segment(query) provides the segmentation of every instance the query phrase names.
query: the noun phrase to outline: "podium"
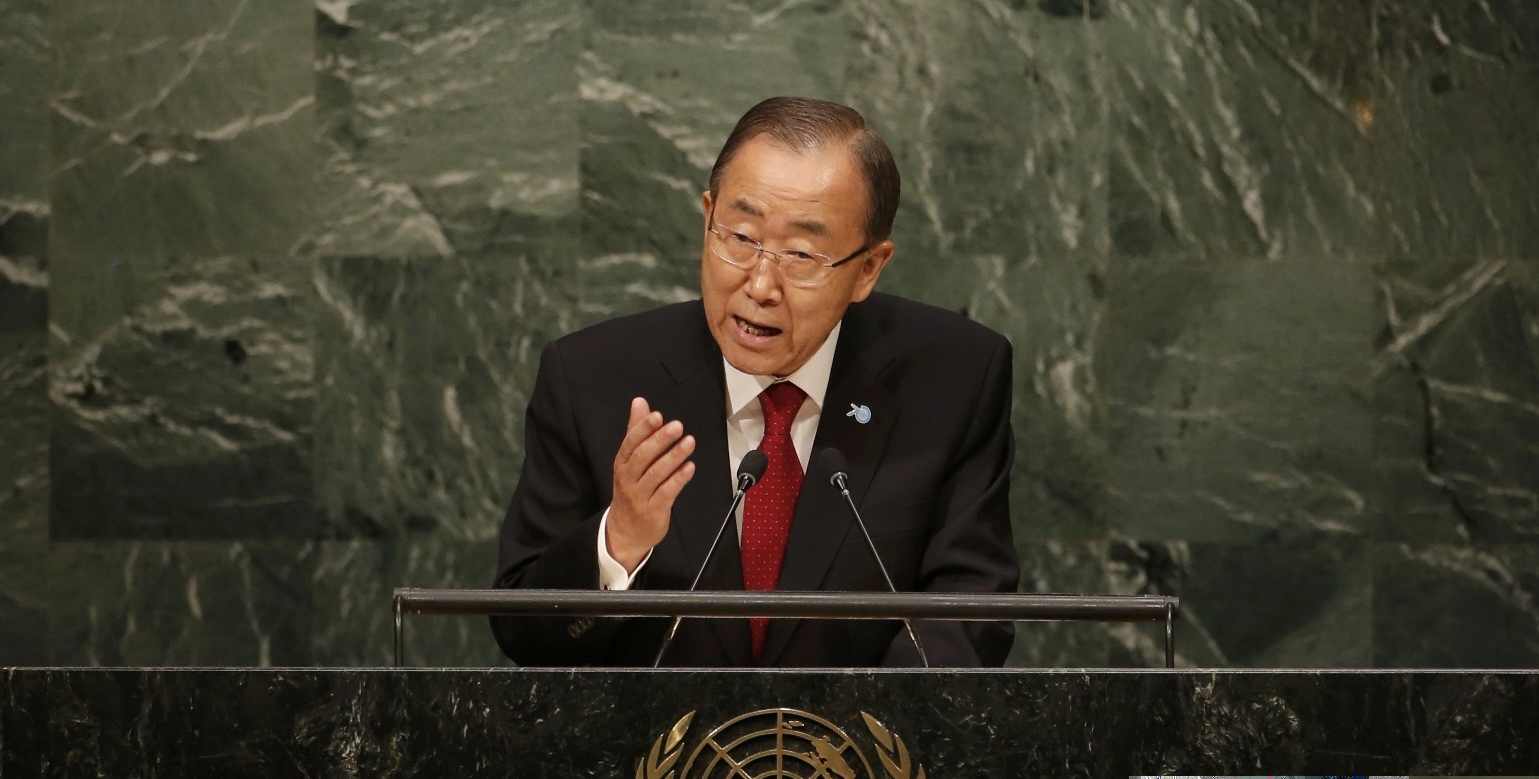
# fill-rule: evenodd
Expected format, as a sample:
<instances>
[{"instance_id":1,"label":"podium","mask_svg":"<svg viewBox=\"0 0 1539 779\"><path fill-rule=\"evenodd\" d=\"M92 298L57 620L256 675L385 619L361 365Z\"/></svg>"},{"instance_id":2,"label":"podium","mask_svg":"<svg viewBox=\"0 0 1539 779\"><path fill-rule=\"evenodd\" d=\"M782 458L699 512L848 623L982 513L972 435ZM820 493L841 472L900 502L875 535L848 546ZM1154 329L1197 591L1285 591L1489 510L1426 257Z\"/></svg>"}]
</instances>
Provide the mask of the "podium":
<instances>
[{"instance_id":1,"label":"podium","mask_svg":"<svg viewBox=\"0 0 1539 779\"><path fill-rule=\"evenodd\" d=\"M6 669L0 677L0 777L468 777L674 779L759 776L778 759L788 776L865 777L1119 777L1135 775L1254 775L1266 773L1453 776L1539 774L1539 674L1524 672L1089 670L882 671L743 671L534 669L208 669Z\"/></svg>"},{"instance_id":2,"label":"podium","mask_svg":"<svg viewBox=\"0 0 1539 779\"><path fill-rule=\"evenodd\" d=\"M846 670L548 669L116 669L18 668L0 675L0 777L517 777L654 779L1019 777L1306 774L1473 776L1539 774L1539 671L861 669ZM400 590L394 598L398 663L406 615L480 615L492 613L719 617L755 615L839 618L1103 619L1165 622L1168 651L1173 651L1176 599L1147 597L880 593L719 593Z\"/></svg>"},{"instance_id":3,"label":"podium","mask_svg":"<svg viewBox=\"0 0 1539 779\"><path fill-rule=\"evenodd\" d=\"M595 670L591 668L512 668L421 670L411 668L208 670L189 668L6 668L0 678L0 776L275 777L485 776L674 779L777 776L907 779L923 777L1152 776L1156 774L1434 774L1539 774L1539 674L1532 671L1038 670ZM912 594L726 593L680 601L677 593L558 593L397 590L396 614L476 614L509 608L545 613L717 614L762 613L879 616L970 616L994 620L1002 609L1034 619L1166 619L1169 637L1177 604L1166 599L1101 600L1097 606L1078 596L922 596Z\"/></svg>"}]
</instances>

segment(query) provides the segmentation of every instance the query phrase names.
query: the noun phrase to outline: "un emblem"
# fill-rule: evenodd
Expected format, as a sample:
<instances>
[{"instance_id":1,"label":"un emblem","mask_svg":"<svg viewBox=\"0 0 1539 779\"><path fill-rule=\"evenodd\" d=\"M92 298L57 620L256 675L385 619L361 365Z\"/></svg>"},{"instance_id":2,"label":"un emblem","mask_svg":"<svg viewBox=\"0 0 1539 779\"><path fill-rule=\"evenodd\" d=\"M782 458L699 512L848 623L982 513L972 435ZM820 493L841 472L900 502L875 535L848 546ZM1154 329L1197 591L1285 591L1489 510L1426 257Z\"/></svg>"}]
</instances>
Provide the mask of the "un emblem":
<instances>
[{"instance_id":1,"label":"un emblem","mask_svg":"<svg viewBox=\"0 0 1539 779\"><path fill-rule=\"evenodd\" d=\"M637 768L636 779L926 779L923 767L915 764L901 739L868 713L860 712L882 772L878 774L854 740L839 726L817 715L791 708L773 708L745 713L715 727L688 751L685 739L696 712L687 713L667 732L659 736Z\"/></svg>"}]
</instances>

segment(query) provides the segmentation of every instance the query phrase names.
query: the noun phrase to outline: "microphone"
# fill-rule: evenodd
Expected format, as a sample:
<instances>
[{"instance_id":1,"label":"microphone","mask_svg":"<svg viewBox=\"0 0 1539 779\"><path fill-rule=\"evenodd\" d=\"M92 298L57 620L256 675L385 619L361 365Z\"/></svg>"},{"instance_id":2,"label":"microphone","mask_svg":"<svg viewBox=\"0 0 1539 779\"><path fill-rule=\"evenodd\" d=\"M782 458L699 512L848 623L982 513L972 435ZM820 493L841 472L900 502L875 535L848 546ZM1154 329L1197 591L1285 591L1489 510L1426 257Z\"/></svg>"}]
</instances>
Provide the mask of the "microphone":
<instances>
[{"instance_id":1,"label":"microphone","mask_svg":"<svg viewBox=\"0 0 1539 779\"><path fill-rule=\"evenodd\" d=\"M690 593L696 590L728 526L742 502L747 491L758 483L765 473L769 465L767 457L763 451L755 449L748 452L741 461L737 471L737 486L730 506L723 519L716 535L689 588ZM654 659L653 668L657 668L667 649L674 639L683 617L676 616Z\"/></svg>"},{"instance_id":2,"label":"microphone","mask_svg":"<svg viewBox=\"0 0 1539 779\"><path fill-rule=\"evenodd\" d=\"M897 592L868 530L848 490L848 464L842 453L836 448L824 448L815 457L815 464L809 471L815 468L821 468L834 472L830 479L830 484L840 491L857 523L886 584L890 592ZM908 618L904 617L902 621L911 640L925 668L931 667L926 654Z\"/></svg>"}]
</instances>

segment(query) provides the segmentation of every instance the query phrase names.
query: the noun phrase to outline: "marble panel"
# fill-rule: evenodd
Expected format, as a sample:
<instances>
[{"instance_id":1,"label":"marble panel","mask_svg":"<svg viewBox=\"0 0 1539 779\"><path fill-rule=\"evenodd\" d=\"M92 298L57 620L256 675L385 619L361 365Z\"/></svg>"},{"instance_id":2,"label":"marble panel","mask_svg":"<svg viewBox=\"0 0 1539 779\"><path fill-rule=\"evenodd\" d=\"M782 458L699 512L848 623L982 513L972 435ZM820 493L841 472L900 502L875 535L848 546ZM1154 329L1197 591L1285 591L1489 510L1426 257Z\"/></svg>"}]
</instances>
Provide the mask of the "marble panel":
<instances>
[{"instance_id":1,"label":"marble panel","mask_svg":"<svg viewBox=\"0 0 1539 779\"><path fill-rule=\"evenodd\" d=\"M0 119L0 440L6 443L0 447L0 548L46 539L46 513L47 455L47 422L46 341L48 306L47 100L46 81L50 51L46 33L46 2L16 0L0 7L0 71L8 75L0 83L0 103L7 107Z\"/></svg>"},{"instance_id":2,"label":"marble panel","mask_svg":"<svg viewBox=\"0 0 1539 779\"><path fill-rule=\"evenodd\" d=\"M313 562L302 543L152 542L77 541L52 543L47 558L47 585L52 608L48 617L49 665L88 666L263 666L308 664L311 659L309 645L313 593L309 590Z\"/></svg>"},{"instance_id":3,"label":"marble panel","mask_svg":"<svg viewBox=\"0 0 1539 779\"><path fill-rule=\"evenodd\" d=\"M703 227L699 197L706 187L707 174L689 163L680 150L623 105L587 101L582 110L582 127L587 140L582 151L583 189L577 281L579 325L584 326L665 304L698 298Z\"/></svg>"},{"instance_id":4,"label":"marble panel","mask_svg":"<svg viewBox=\"0 0 1539 779\"><path fill-rule=\"evenodd\" d=\"M49 140L48 74L52 47L49 40L48 17L50 3L46 0L6 0L0 7L0 71L8 76L0 82L0 99L7 109L0 117L0 255L11 256L17 253L14 241L23 240L36 244L40 235L47 235L19 214L26 214L34 220L46 216L48 169L45 163Z\"/></svg>"},{"instance_id":5,"label":"marble panel","mask_svg":"<svg viewBox=\"0 0 1539 779\"><path fill-rule=\"evenodd\" d=\"M1373 55L1369 52L1337 52L1337 17L1365 7L1348 4L1158 0L1151 2L1109 4L1104 20L1091 24L1107 68L1105 83L1114 126L1109 168L1110 229L1117 265L1173 254L1216 261L1262 257L1270 259L1332 257L1340 263L1369 261L1376 253L1375 152L1361 116L1365 87L1352 68Z\"/></svg>"},{"instance_id":6,"label":"marble panel","mask_svg":"<svg viewBox=\"0 0 1539 779\"><path fill-rule=\"evenodd\" d=\"M33 346L29 340L46 332L47 324L49 202L47 196L48 105L47 80L51 52L46 32L47 3L37 0L8 0L0 9L0 71L8 74L0 83L0 101L7 109L0 117L0 338L6 338L6 378L0 385L0 392L19 392L24 385L36 392L35 376L36 354L22 355ZM0 409L0 422L22 424L38 421L37 407L6 404Z\"/></svg>"},{"instance_id":7,"label":"marble panel","mask_svg":"<svg viewBox=\"0 0 1539 779\"><path fill-rule=\"evenodd\" d=\"M283 256L310 220L309 174L317 158L313 138L312 4L303 0L251 3L240 0L166 0L152 4L61 0L51 3L50 35L55 49L52 96L52 186L54 262L69 281L54 319L72 332L93 333L111 323L135 297L132 282L142 262L168 257L202 257L226 255Z\"/></svg>"},{"instance_id":8,"label":"marble panel","mask_svg":"<svg viewBox=\"0 0 1539 779\"><path fill-rule=\"evenodd\" d=\"M1177 664L1182 667L1372 667L1373 562L1366 541L1348 540L1315 543L1269 541L1253 545L1127 542L1095 543L1036 542L1018 543L1023 565L1023 591L1096 594L1169 595L1181 597L1181 615L1176 628ZM1162 667L1165 661L1163 624L1020 623L1007 667Z\"/></svg>"},{"instance_id":9,"label":"marble panel","mask_svg":"<svg viewBox=\"0 0 1539 779\"><path fill-rule=\"evenodd\" d=\"M311 8L307 3L165 2L149 6L69 0L53 4L54 71L49 304L53 408L51 531L59 538L188 537L256 537L313 533L308 483L311 360L308 342L308 271L288 255L311 215L308 175L314 164Z\"/></svg>"},{"instance_id":10,"label":"marble panel","mask_svg":"<svg viewBox=\"0 0 1539 779\"><path fill-rule=\"evenodd\" d=\"M1373 571L1369 543L1356 539L1334 539L1312 543L1265 543L1241 545L1190 544L1179 590L1183 613L1180 631L1181 657L1197 667L1285 668L1373 666Z\"/></svg>"},{"instance_id":11,"label":"marble panel","mask_svg":"<svg viewBox=\"0 0 1539 779\"><path fill-rule=\"evenodd\" d=\"M1108 594L1112 589L1107 544L1103 542L1029 541L1017 538L1016 547L1021 560L1022 572L1020 588L1021 592L1072 594ZM1106 667L1110 662L1112 637L1127 632L1114 625L1073 622L1017 622L1014 643L1004 665L1014 668L1089 668ZM1163 665L1163 655L1159 655L1159 664Z\"/></svg>"},{"instance_id":12,"label":"marble panel","mask_svg":"<svg viewBox=\"0 0 1539 779\"><path fill-rule=\"evenodd\" d=\"M394 664L392 592L397 587L436 588L481 588L489 586L496 564L496 544L483 541L458 541L431 536L374 541L322 542L307 552L314 562L309 587L313 593L314 613L309 665L353 667L388 666ZM404 621L404 661L410 667L492 667L510 664L492 639L485 617L407 616Z\"/></svg>"},{"instance_id":13,"label":"marble panel","mask_svg":"<svg viewBox=\"0 0 1539 779\"><path fill-rule=\"evenodd\" d=\"M1372 400L1378 414L1374 421L1374 432L1380 468L1384 475L1386 488L1378 501L1377 538L1393 542L1445 543L1468 543L1470 522L1462 516L1450 490L1444 488L1434 469L1438 461L1425 383L1410 371L1386 371L1375 388Z\"/></svg>"},{"instance_id":14,"label":"marble panel","mask_svg":"<svg viewBox=\"0 0 1539 779\"><path fill-rule=\"evenodd\" d=\"M1138 543L1122 539L1114 539L1107 544L1104 563L1106 583L1100 591L1115 594L1179 596L1190 568L1190 547L1183 542ZM1110 667L1159 668L1165 665L1166 638L1164 624L1113 624L1102 626L1110 640L1106 665ZM1201 615L1189 619L1188 604L1183 599L1175 628L1176 667L1193 666L1192 657L1212 655L1210 640L1201 629Z\"/></svg>"},{"instance_id":15,"label":"marble panel","mask_svg":"<svg viewBox=\"0 0 1539 779\"><path fill-rule=\"evenodd\" d=\"M872 0L850 4L855 30L844 95L887 137L904 176L904 198L893 236L900 249L885 278L893 292L970 314L1014 336L1085 319L1090 275L1105 255L1106 105L1098 91L1099 75L1093 65L1094 43L1085 26L1021 4L918 4ZM1002 278L1001 273L1025 271L1037 265L1037 277ZM1056 284L1036 298L1032 288ZM1009 322L1010 314L1033 321Z\"/></svg>"},{"instance_id":16,"label":"marble panel","mask_svg":"<svg viewBox=\"0 0 1539 779\"><path fill-rule=\"evenodd\" d=\"M3 677L4 751L0 770L26 776L68 776L140 770L147 775L254 777L278 774L363 776L392 775L644 776L670 754L677 775L707 775L690 755L742 755L730 736L710 736L739 715L766 714L754 724L782 734L790 776L944 775L983 776L1066 776L1320 774L1531 775L1539 763L1531 733L1539 724L1539 684L1531 673L1065 672L811 673L588 671L184 671L8 670ZM848 765L836 771L812 753L837 753ZM837 740L834 749L813 750L819 732ZM773 707L789 708L794 719L778 720Z\"/></svg>"},{"instance_id":17,"label":"marble panel","mask_svg":"<svg viewBox=\"0 0 1539 779\"><path fill-rule=\"evenodd\" d=\"M1368 398L1376 327L1374 277L1368 267L1329 260L1276 262L1262 259L1224 262L1171 260L1118 266L1109 280L1109 307L1097 367L1097 385L1108 408L1114 530L1135 539L1239 542L1271 537L1366 536L1376 529L1375 501L1382 478L1374 462L1374 413Z\"/></svg>"},{"instance_id":18,"label":"marble panel","mask_svg":"<svg viewBox=\"0 0 1539 779\"><path fill-rule=\"evenodd\" d=\"M1015 348L1017 462L1011 490L1017 533L1024 538L1078 540L1104 537L1107 517L1106 456L1099 435L1104 422L1093 375L1095 333L1102 319L1107 240L1105 174L1109 126L1092 37L1086 24L1025 3L924 4L874 1L850 3L855 32L844 94L889 140L904 178L904 196L893 234L898 250L881 283L887 291L959 311L1007 335Z\"/></svg>"},{"instance_id":19,"label":"marble panel","mask_svg":"<svg viewBox=\"0 0 1539 779\"><path fill-rule=\"evenodd\" d=\"M1539 260L1539 194L1531 184L1539 173L1539 159L1532 152L1539 105L1534 99L1533 74L1539 66L1539 7L1531 3L1507 2L1472 5L1461 0L1404 0L1386 5L1377 20L1360 10L1355 38L1362 80L1372 82L1366 134L1377 151L1376 199L1381 227L1375 234L1379 255L1399 269L1448 264L1464 269L1495 259ZM1331 13L1350 14L1344 7Z\"/></svg>"},{"instance_id":20,"label":"marble panel","mask_svg":"<svg viewBox=\"0 0 1539 779\"><path fill-rule=\"evenodd\" d=\"M1465 4L1432 1L1397 5L1383 27L1382 92L1372 131L1382 151L1378 199L1383 220L1381 278L1385 325L1374 367L1380 381L1378 435L1389 486L1380 536L1415 544L1532 541L1539 512L1539 473L1532 444L1539 399L1539 275L1539 196L1530 185L1539 162L1528 151L1539 105L1513 96L1530 94L1535 55L1526 43L1539 35L1539 13L1529 4L1508 4L1473 13Z\"/></svg>"},{"instance_id":21,"label":"marble panel","mask_svg":"<svg viewBox=\"0 0 1539 779\"><path fill-rule=\"evenodd\" d=\"M228 538L305 537L317 534L310 473L312 410L311 289L307 273L292 260L228 256L136 263L126 297L133 302L116 321L93 333L75 329L55 316L52 320L51 534L56 538ZM68 270L54 265L50 304L71 295Z\"/></svg>"},{"instance_id":22,"label":"marble panel","mask_svg":"<svg viewBox=\"0 0 1539 779\"><path fill-rule=\"evenodd\" d=\"M1113 542L1108 551L1108 593L1174 595L1181 599L1181 614L1176 629L1177 664L1181 667L1372 667L1373 560L1367 542L1347 538L1310 542L1270 540L1257 544L1167 543ZM1113 625L1110 666L1154 667L1163 664L1163 625Z\"/></svg>"},{"instance_id":23,"label":"marble panel","mask_svg":"<svg viewBox=\"0 0 1539 779\"><path fill-rule=\"evenodd\" d=\"M309 664L322 667L351 666L383 666L393 662L390 588L393 582L387 574L386 550L391 541L363 540L318 541L305 550L314 562L307 587L313 594L315 620L310 642Z\"/></svg>"},{"instance_id":24,"label":"marble panel","mask_svg":"<svg viewBox=\"0 0 1539 779\"><path fill-rule=\"evenodd\" d=\"M379 537L436 532L455 539L485 539L490 544L514 485L522 446L522 416L541 347L574 327L579 142L576 62L583 39L584 12L579 4L555 2L432 2L320 3L316 20L319 104L330 157L318 179L327 199L322 225L306 240L305 251L322 258L313 280L325 306L314 331L318 357L316 457L330 466L315 479L327 535Z\"/></svg>"},{"instance_id":25,"label":"marble panel","mask_svg":"<svg viewBox=\"0 0 1539 779\"><path fill-rule=\"evenodd\" d=\"M1171 255L1228 258L1262 255L1288 263L1372 265L1374 277L1353 274L1356 299L1316 320L1323 331L1342 336L1341 319L1353 316L1352 337L1371 336L1375 354L1364 355L1359 344L1338 356L1364 362L1347 398L1301 397L1325 413L1286 412L1293 425L1319 415L1356 440L1346 447L1326 438L1331 459L1361 457L1366 443L1381 463L1379 479L1326 462L1327 473L1366 504L1371 520L1350 522L1355 531L1429 541L1526 537L1536 487L1528 429L1534 398L1531 277L1535 197L1529 186L1534 164L1521 128L1533 126L1533 102L1504 99L1529 78L1531 56L1518 41L1531 38L1537 20L1530 9L1505 6L1498 12L1468 13L1464 3L1388 3L1378 16L1363 6L1285 3L1119 4L1101 28L1112 48L1114 112L1128 118L1110 168L1115 277L1126 261ZM1187 295L1147 320L1146 332L1179 334L1195 301L1224 293L1211 265L1191 264L1178 284ZM1499 388L1424 353L1424 341L1458 343L1452 351L1520 380ZM1317 443L1313 436L1284 433L1297 448ZM1190 507L1200 514L1212 495L1196 492ZM1338 271L1319 282L1345 293ZM1494 322L1471 325L1467 310ZM1357 316L1367 310L1379 321L1370 326Z\"/></svg>"},{"instance_id":26,"label":"marble panel","mask_svg":"<svg viewBox=\"0 0 1539 779\"><path fill-rule=\"evenodd\" d=\"M40 210L41 218L20 209L6 211L0 206L0 253L0 336L25 336L45 333L47 326L48 279L45 244L40 241L42 234L31 234L35 228L45 234L47 227L46 208Z\"/></svg>"},{"instance_id":27,"label":"marble panel","mask_svg":"<svg viewBox=\"0 0 1539 779\"><path fill-rule=\"evenodd\" d=\"M586 324L699 296L699 267L704 220L700 205L717 152L741 114L762 99L785 94L836 99L849 40L842 3L825 0L787 4L753 3L733 5L697 0L688 2L593 0L588 6L592 24L579 66L582 192L580 266L581 313Z\"/></svg>"},{"instance_id":28,"label":"marble panel","mask_svg":"<svg viewBox=\"0 0 1539 779\"><path fill-rule=\"evenodd\" d=\"M583 39L582 4L549 0L521 0L515 3L462 0L360 2L323 0L316 3L317 100L329 156L317 179L324 198L320 225L305 241L306 250L322 256L420 257L484 250L524 240L531 220L559 219L574 213L578 188L577 77L574 65ZM569 253L543 260L569 262Z\"/></svg>"},{"instance_id":29,"label":"marble panel","mask_svg":"<svg viewBox=\"0 0 1539 779\"><path fill-rule=\"evenodd\" d=\"M46 627L47 595L42 561L47 541L48 462L46 333L47 323L47 236L48 226L47 177L48 121L47 80L50 52L46 23L48 4L39 0L10 0L0 4L0 103L6 107L0 113L0 627L0 665L46 664L48 649Z\"/></svg>"},{"instance_id":30,"label":"marble panel","mask_svg":"<svg viewBox=\"0 0 1539 779\"><path fill-rule=\"evenodd\" d=\"M408 259L333 258L320 261L315 283L325 307L316 330L318 402L316 457L328 467L316 477L316 488L328 535L382 537L436 533L447 539L480 540L492 547L516 482L523 444L523 416L543 346L571 327L571 310L563 305L561 280L537 251L527 253ZM559 244L570 239L560 234L550 240Z\"/></svg>"},{"instance_id":31,"label":"marble panel","mask_svg":"<svg viewBox=\"0 0 1539 779\"><path fill-rule=\"evenodd\" d=\"M1539 660L1539 547L1531 544L1485 545L1406 544L1379 544L1374 553L1374 664L1379 667L1452 668L1533 668Z\"/></svg>"},{"instance_id":32,"label":"marble panel","mask_svg":"<svg viewBox=\"0 0 1539 779\"><path fill-rule=\"evenodd\" d=\"M579 69L579 91L585 102L621 104L676 148L696 171L708 172L729 132L743 112L760 100L777 95L798 95L831 99L841 83L849 48L848 15L841 0L816 0L792 4L753 2L735 5L705 0L587 0L589 31ZM696 204L704 185L691 183ZM589 141L612 139L608 134L596 133Z\"/></svg>"},{"instance_id":33,"label":"marble panel","mask_svg":"<svg viewBox=\"0 0 1539 779\"><path fill-rule=\"evenodd\" d=\"M1374 365L1385 389L1378 426L1387 470L1394 480L1393 509L1384 513L1381 531L1384 538L1426 542L1474 541L1478 543L1531 542L1539 538L1539 264L1517 260L1487 260L1465 264L1433 263L1416 267L1392 266L1384 276L1384 304L1388 325Z\"/></svg>"},{"instance_id":34,"label":"marble panel","mask_svg":"<svg viewBox=\"0 0 1539 779\"><path fill-rule=\"evenodd\" d=\"M48 459L46 337L41 329L21 333L0 331L0 549L0 661L0 665L41 665L47 663L49 646L46 617L50 603L46 564L48 517ZM0 310L8 306L24 307L16 298L29 295L27 288L9 284L0 272ZM38 309L37 320L41 325L43 311Z\"/></svg>"}]
</instances>

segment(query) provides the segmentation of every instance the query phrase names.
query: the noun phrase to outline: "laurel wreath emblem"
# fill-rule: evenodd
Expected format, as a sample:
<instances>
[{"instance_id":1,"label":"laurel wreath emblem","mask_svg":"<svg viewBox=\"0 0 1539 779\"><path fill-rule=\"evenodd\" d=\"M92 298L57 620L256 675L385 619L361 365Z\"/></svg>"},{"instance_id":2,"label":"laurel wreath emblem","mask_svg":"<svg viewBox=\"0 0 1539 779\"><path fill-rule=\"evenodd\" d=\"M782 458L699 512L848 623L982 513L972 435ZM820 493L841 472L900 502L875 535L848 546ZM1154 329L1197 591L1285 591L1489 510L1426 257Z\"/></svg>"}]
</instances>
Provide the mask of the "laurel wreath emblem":
<instances>
[{"instance_id":1,"label":"laurel wreath emblem","mask_svg":"<svg viewBox=\"0 0 1539 779\"><path fill-rule=\"evenodd\" d=\"M869 714L862 711L861 715L869 731L878 744L878 758L891 779L926 779L923 766L917 766L917 773L905 745L902 740L890 732L884 725Z\"/></svg>"},{"instance_id":2,"label":"laurel wreath emblem","mask_svg":"<svg viewBox=\"0 0 1539 779\"><path fill-rule=\"evenodd\" d=\"M673 768L683 751L683 738L696 712L692 711L682 717L672 728L657 739L648 755L638 766L636 779L673 779Z\"/></svg>"},{"instance_id":3,"label":"laurel wreath emblem","mask_svg":"<svg viewBox=\"0 0 1539 779\"><path fill-rule=\"evenodd\" d=\"M678 720L671 728L656 739L648 755L638 763L635 779L685 779L675 776L674 768L684 752L684 737L697 712L691 711ZM888 779L926 779L924 767L914 763L902 739L871 715L862 711L861 716L877 747L877 755ZM839 760L835 773L840 776L854 777L854 773L843 760ZM832 755L823 755L825 760L838 757L837 752ZM825 742L815 741L820 753ZM829 745L828 752L834 749Z\"/></svg>"}]
</instances>

